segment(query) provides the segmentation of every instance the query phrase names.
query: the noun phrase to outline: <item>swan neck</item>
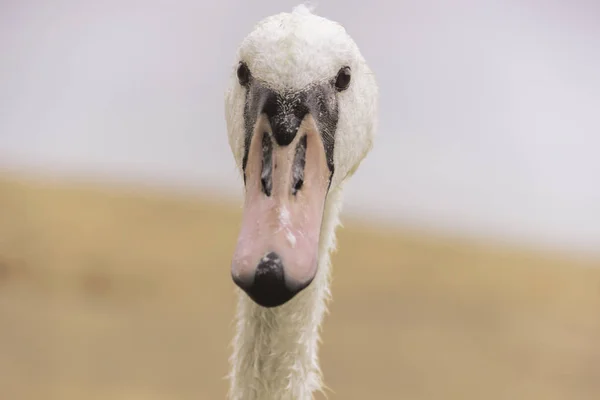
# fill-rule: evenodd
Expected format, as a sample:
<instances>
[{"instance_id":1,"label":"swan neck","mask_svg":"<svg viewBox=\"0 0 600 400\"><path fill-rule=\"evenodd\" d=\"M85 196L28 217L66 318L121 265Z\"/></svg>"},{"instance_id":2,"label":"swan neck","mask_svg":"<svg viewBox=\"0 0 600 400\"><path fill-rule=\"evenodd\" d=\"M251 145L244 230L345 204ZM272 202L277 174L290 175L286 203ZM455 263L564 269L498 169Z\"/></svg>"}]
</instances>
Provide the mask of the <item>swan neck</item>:
<instances>
[{"instance_id":1,"label":"swan neck","mask_svg":"<svg viewBox=\"0 0 600 400\"><path fill-rule=\"evenodd\" d=\"M326 203L319 244L319 260L318 271L312 283L289 302L277 308L264 308L257 305L242 292L238 293L236 333L233 342L233 353L230 359L231 366L229 400L311 400L315 392L322 390L321 372L318 360L318 351L320 328L330 295L329 281L330 271L330 252L335 246L335 229L339 222L339 214L341 210L342 188L337 188L329 193Z\"/></svg>"}]
</instances>

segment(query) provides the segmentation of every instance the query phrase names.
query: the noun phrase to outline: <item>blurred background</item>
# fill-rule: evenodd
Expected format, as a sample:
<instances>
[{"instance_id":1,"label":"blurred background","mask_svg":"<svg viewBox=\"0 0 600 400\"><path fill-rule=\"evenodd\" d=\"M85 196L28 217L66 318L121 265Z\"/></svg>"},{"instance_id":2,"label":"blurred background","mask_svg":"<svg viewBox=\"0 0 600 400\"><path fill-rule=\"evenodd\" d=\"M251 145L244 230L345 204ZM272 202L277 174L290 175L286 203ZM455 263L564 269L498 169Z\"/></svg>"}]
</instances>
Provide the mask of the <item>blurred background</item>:
<instances>
[{"instance_id":1,"label":"blurred background","mask_svg":"<svg viewBox=\"0 0 600 400\"><path fill-rule=\"evenodd\" d=\"M344 24L375 72L381 90L379 132L374 148L347 186L338 250L334 257L333 304L325 323L321 361L332 399L600 399L600 31L600 4L590 1L349 1L334 0L318 2L316 13ZM234 291L228 268L240 225L242 185L226 140L223 98L238 44L261 18L293 8L299 1L135 1L20 0L0 2L0 399L225 399L228 346L233 333Z\"/></svg>"}]
</instances>

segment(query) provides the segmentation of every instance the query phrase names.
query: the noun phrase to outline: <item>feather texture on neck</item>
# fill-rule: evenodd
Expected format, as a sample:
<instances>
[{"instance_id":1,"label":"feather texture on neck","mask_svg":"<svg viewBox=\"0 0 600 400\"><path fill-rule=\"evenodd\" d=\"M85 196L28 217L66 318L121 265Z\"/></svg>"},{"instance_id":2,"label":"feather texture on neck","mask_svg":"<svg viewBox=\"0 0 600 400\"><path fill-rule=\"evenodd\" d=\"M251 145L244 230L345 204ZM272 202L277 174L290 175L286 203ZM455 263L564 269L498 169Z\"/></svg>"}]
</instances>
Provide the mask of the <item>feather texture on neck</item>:
<instances>
[{"instance_id":1,"label":"feather texture on neck","mask_svg":"<svg viewBox=\"0 0 600 400\"><path fill-rule=\"evenodd\" d=\"M339 224L339 217L342 201L342 190L341 186L330 192L327 198L319 246L319 266L317 275L311 285L289 302L277 308L263 308L255 303L239 290L236 323L236 334L233 341L233 353L230 359L231 367L229 400L311 400L314 392L322 390L322 379L318 359L318 347L320 339L320 328L330 296L330 275L331 269L330 254L335 248L335 229Z\"/></svg>"}]
</instances>

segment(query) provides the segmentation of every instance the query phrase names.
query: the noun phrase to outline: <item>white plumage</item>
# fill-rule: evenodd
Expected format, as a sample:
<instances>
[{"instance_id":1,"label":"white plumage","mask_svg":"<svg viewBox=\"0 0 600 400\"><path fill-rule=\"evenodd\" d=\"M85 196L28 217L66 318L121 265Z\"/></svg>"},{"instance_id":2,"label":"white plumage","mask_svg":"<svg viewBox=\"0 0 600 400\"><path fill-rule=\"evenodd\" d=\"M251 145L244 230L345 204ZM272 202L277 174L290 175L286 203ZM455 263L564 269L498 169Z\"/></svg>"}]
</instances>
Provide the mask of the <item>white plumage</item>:
<instances>
[{"instance_id":1,"label":"white plumage","mask_svg":"<svg viewBox=\"0 0 600 400\"><path fill-rule=\"evenodd\" d=\"M339 221L343 183L355 170L371 148L376 126L377 99L378 91L374 76L354 42L341 25L313 14L309 8L303 5L295 8L293 12L274 15L261 21L243 41L237 55L225 101L226 117L229 141L237 165L241 173L244 150L244 108L246 88L239 84L236 74L237 65L241 61L245 62L255 79L277 91L297 91L332 80L341 67L349 66L352 72L350 88L338 94L339 117L335 135L334 158L335 173L326 199L319 244L318 270L313 282L293 299L277 308L262 308L240 291L238 304L236 332L231 359L230 386L229 399L234 400L310 400L314 392L323 389L318 359L319 331L329 296L330 252L335 246L335 229Z\"/></svg>"}]
</instances>

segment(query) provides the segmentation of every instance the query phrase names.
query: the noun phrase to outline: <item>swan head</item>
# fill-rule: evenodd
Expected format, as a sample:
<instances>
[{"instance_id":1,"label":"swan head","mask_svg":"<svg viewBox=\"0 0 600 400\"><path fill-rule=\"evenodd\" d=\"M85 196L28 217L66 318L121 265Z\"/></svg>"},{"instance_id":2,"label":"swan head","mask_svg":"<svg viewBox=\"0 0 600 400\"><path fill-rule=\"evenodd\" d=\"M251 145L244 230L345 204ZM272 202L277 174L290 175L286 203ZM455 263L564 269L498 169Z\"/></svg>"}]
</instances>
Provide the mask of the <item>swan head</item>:
<instances>
[{"instance_id":1,"label":"swan head","mask_svg":"<svg viewBox=\"0 0 600 400\"><path fill-rule=\"evenodd\" d=\"M311 283L317 272L320 234L328 192L337 188L353 173L371 148L375 129L378 91L374 77L355 43L340 24L313 14L304 6L299 6L290 13L283 13L263 19L243 41L238 51L225 101L228 138L238 168L244 179L245 199L242 224L231 268L233 280L260 306L270 307L282 305Z\"/></svg>"}]
</instances>

